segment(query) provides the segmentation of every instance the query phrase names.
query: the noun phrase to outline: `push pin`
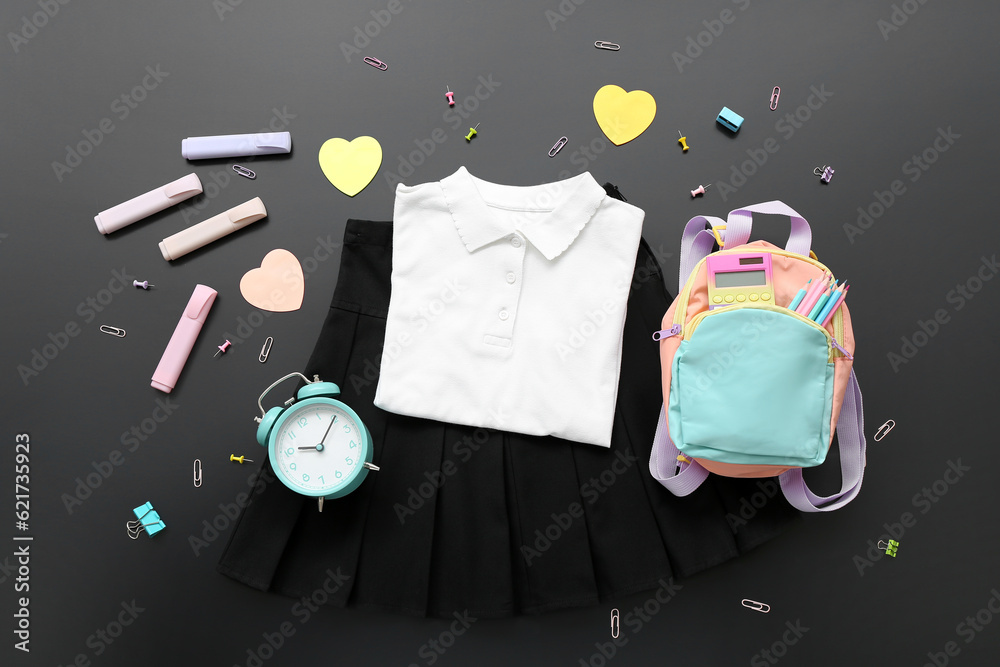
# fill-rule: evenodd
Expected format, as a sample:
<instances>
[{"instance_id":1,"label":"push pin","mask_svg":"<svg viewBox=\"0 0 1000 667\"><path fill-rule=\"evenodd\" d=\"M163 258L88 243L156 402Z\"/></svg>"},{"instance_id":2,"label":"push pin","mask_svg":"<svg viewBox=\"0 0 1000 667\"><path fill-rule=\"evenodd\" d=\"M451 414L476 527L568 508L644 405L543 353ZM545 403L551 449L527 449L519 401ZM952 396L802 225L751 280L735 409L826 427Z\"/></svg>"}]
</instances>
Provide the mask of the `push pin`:
<instances>
[{"instance_id":1,"label":"push pin","mask_svg":"<svg viewBox=\"0 0 1000 667\"><path fill-rule=\"evenodd\" d=\"M150 285L147 281L143 281L133 280L133 285L137 288L141 288L147 291L151 287L155 287L155 285Z\"/></svg>"},{"instance_id":2,"label":"push pin","mask_svg":"<svg viewBox=\"0 0 1000 667\"><path fill-rule=\"evenodd\" d=\"M237 462L243 465L244 461L253 463L254 461L249 459L245 459L245 456L241 455L240 457L235 457L237 456L230 454L230 462Z\"/></svg>"},{"instance_id":3,"label":"push pin","mask_svg":"<svg viewBox=\"0 0 1000 667\"><path fill-rule=\"evenodd\" d=\"M707 187L711 187L711 183L707 186L700 185L697 189L691 191L691 196L693 198L699 195L704 195Z\"/></svg>"},{"instance_id":4,"label":"push pin","mask_svg":"<svg viewBox=\"0 0 1000 667\"><path fill-rule=\"evenodd\" d=\"M832 167L826 166L822 167L816 167L814 170L814 174L821 177L820 180L825 183L829 183L835 171Z\"/></svg>"},{"instance_id":5,"label":"push pin","mask_svg":"<svg viewBox=\"0 0 1000 667\"><path fill-rule=\"evenodd\" d=\"M470 128L469 134L465 136L465 138L467 142L471 142L472 138L477 135L477 129L479 124L477 123L476 127Z\"/></svg>"},{"instance_id":6,"label":"push pin","mask_svg":"<svg viewBox=\"0 0 1000 667\"><path fill-rule=\"evenodd\" d=\"M681 134L680 130L678 130L679 137L678 143L680 143L682 147L682 152L687 152L689 147L686 142L686 137Z\"/></svg>"},{"instance_id":7,"label":"push pin","mask_svg":"<svg viewBox=\"0 0 1000 667\"><path fill-rule=\"evenodd\" d=\"M218 356L219 354L223 354L227 352L227 349L231 346L231 342L227 339L222 345L218 346L218 352L212 357L214 358Z\"/></svg>"},{"instance_id":8,"label":"push pin","mask_svg":"<svg viewBox=\"0 0 1000 667\"><path fill-rule=\"evenodd\" d=\"M883 546L885 543L881 539L878 543L878 548L885 550L887 556L896 557L899 544L897 540L890 539L887 545Z\"/></svg>"},{"instance_id":9,"label":"push pin","mask_svg":"<svg viewBox=\"0 0 1000 667\"><path fill-rule=\"evenodd\" d=\"M446 96L449 106L455 106L454 96L454 92L450 91L450 87L446 86Z\"/></svg>"}]
</instances>

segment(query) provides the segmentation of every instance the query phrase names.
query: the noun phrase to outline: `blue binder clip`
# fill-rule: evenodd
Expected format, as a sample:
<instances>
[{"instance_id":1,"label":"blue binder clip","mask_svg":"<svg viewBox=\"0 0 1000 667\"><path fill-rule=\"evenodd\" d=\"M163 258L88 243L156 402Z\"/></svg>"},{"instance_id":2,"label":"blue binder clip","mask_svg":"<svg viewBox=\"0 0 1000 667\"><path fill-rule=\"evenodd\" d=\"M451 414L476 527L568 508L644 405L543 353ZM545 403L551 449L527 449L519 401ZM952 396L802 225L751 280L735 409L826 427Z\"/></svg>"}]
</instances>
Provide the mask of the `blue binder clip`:
<instances>
[{"instance_id":1,"label":"blue binder clip","mask_svg":"<svg viewBox=\"0 0 1000 667\"><path fill-rule=\"evenodd\" d=\"M737 114L727 107L723 107L716 119L719 124L733 132L737 132L740 128L745 118Z\"/></svg>"},{"instance_id":2,"label":"blue binder clip","mask_svg":"<svg viewBox=\"0 0 1000 667\"><path fill-rule=\"evenodd\" d=\"M137 539L142 532L146 532L150 536L155 535L166 527L159 515L153 508L151 502L147 502L139 507L134 508L133 512L138 520L127 522L127 528L128 534L131 539Z\"/></svg>"}]
</instances>

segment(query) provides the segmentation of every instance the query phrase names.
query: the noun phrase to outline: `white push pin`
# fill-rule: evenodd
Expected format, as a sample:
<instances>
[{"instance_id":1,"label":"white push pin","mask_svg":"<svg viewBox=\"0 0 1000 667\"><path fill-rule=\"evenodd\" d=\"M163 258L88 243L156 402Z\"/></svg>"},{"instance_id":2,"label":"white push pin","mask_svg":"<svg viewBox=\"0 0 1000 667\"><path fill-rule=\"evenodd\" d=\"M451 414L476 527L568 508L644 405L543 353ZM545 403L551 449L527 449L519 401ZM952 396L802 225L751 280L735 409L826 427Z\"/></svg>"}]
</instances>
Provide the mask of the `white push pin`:
<instances>
[{"instance_id":1,"label":"white push pin","mask_svg":"<svg viewBox=\"0 0 1000 667\"><path fill-rule=\"evenodd\" d=\"M224 354L231 345L231 342L227 339L222 345L218 346L218 350L212 358L216 357L220 354Z\"/></svg>"},{"instance_id":2,"label":"white push pin","mask_svg":"<svg viewBox=\"0 0 1000 667\"><path fill-rule=\"evenodd\" d=\"M145 280L143 281L133 280L134 287L141 288L147 291L151 287L155 287L155 285L151 285Z\"/></svg>"},{"instance_id":3,"label":"white push pin","mask_svg":"<svg viewBox=\"0 0 1000 667\"><path fill-rule=\"evenodd\" d=\"M691 193L692 199L700 194L704 195L707 187L711 187L711 183L707 186L700 185L696 190L692 190Z\"/></svg>"}]
</instances>

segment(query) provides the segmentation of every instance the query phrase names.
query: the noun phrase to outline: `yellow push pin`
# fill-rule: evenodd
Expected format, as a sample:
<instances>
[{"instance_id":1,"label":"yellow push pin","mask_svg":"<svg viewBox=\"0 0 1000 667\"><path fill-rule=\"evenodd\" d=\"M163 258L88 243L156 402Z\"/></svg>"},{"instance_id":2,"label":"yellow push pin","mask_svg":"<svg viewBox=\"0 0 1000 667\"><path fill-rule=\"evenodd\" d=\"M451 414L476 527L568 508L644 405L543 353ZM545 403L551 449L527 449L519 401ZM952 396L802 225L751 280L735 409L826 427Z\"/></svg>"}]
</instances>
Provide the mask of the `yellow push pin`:
<instances>
[{"instance_id":1,"label":"yellow push pin","mask_svg":"<svg viewBox=\"0 0 1000 667\"><path fill-rule=\"evenodd\" d=\"M477 131L476 128L478 128L478 122L475 127L471 128L469 133L465 138L467 142L471 142L472 138L477 135Z\"/></svg>"},{"instance_id":2,"label":"yellow push pin","mask_svg":"<svg viewBox=\"0 0 1000 667\"><path fill-rule=\"evenodd\" d=\"M241 455L240 457L235 457L237 456L230 454L230 462L237 462L243 465L244 461L253 463L254 461L249 459L245 459L245 456Z\"/></svg>"},{"instance_id":3,"label":"yellow push pin","mask_svg":"<svg viewBox=\"0 0 1000 667\"><path fill-rule=\"evenodd\" d=\"M679 137L678 143L680 143L682 147L682 152L687 152L689 147L686 142L686 137L681 135L680 129L678 131Z\"/></svg>"}]
</instances>

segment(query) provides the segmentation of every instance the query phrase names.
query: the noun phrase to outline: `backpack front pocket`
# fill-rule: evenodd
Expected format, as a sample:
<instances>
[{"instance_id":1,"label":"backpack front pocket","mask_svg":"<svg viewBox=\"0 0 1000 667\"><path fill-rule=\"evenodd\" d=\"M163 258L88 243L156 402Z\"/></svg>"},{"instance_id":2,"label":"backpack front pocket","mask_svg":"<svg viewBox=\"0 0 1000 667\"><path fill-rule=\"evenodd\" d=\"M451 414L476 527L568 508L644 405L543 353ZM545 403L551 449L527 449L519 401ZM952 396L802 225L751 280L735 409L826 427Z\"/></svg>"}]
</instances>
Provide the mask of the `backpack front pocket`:
<instances>
[{"instance_id":1,"label":"backpack front pocket","mask_svg":"<svg viewBox=\"0 0 1000 667\"><path fill-rule=\"evenodd\" d=\"M828 332L813 321L778 306L735 305L696 315L688 324L672 365L668 421L670 437L681 452L693 458L703 458L722 463L809 467L823 463L829 446L834 377L834 343Z\"/></svg>"}]
</instances>

